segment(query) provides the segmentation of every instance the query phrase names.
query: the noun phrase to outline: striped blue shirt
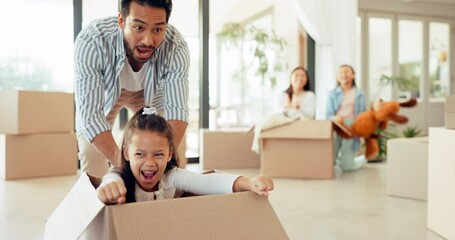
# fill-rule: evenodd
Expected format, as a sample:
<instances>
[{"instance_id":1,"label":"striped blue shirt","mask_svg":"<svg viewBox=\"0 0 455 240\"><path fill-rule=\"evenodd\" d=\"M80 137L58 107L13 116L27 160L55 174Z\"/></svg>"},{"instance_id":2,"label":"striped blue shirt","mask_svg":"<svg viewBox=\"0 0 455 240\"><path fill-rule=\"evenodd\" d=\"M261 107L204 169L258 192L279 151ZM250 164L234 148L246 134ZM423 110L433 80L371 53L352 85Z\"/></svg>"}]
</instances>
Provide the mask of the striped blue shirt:
<instances>
[{"instance_id":1,"label":"striped blue shirt","mask_svg":"<svg viewBox=\"0 0 455 240\"><path fill-rule=\"evenodd\" d=\"M123 33L119 26L117 17L109 17L93 21L81 31L75 42L74 64L75 74L76 133L85 135L90 142L100 133L111 129L111 125L107 122L106 117L118 99L121 93L120 80L120 73L123 68L126 55L123 40ZM162 43L155 51L147 64L149 64L144 85L144 97L145 105L156 107L159 112L164 112L164 117L168 120L180 120L188 123L188 75L190 58L187 44L175 27L167 25L165 37Z\"/></svg>"}]
</instances>

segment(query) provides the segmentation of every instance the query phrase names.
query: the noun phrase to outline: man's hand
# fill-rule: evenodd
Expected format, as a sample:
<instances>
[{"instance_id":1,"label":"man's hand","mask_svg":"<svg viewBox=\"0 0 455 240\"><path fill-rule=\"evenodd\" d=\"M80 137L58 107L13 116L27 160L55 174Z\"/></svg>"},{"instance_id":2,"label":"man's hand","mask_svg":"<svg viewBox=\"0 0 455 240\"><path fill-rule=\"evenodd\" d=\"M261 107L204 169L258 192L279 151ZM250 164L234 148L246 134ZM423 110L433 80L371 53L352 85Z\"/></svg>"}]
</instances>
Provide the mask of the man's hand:
<instances>
[{"instance_id":1,"label":"man's hand","mask_svg":"<svg viewBox=\"0 0 455 240\"><path fill-rule=\"evenodd\" d=\"M125 203L126 199L126 188L123 182L124 181L112 181L110 182L97 188L97 190L99 199L104 203L108 205L117 204L121 204Z\"/></svg>"}]
</instances>

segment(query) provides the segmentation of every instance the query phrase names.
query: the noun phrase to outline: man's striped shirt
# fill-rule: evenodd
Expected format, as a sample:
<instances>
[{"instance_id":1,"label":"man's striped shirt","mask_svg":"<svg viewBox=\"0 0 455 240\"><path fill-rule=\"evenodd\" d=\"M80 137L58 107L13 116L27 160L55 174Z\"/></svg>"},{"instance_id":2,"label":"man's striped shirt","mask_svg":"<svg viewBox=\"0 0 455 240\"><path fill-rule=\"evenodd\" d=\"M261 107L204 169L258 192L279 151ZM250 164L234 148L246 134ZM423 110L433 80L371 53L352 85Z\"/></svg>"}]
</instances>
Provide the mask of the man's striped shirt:
<instances>
[{"instance_id":1,"label":"man's striped shirt","mask_svg":"<svg viewBox=\"0 0 455 240\"><path fill-rule=\"evenodd\" d=\"M90 143L95 136L104 131L111 130L111 125L107 122L106 117L116 102L121 93L120 80L120 73L123 68L126 55L123 40L123 33L119 26L117 17L110 17L93 21L81 31L76 40L74 57L75 65L75 92L76 114L76 134L85 134ZM172 25L167 25L165 37L162 43L155 51L147 64L149 64L144 85L144 105L156 107L159 112L164 112L164 117L168 120L180 120L188 123L188 75L190 58L187 44L179 32Z\"/></svg>"}]
</instances>

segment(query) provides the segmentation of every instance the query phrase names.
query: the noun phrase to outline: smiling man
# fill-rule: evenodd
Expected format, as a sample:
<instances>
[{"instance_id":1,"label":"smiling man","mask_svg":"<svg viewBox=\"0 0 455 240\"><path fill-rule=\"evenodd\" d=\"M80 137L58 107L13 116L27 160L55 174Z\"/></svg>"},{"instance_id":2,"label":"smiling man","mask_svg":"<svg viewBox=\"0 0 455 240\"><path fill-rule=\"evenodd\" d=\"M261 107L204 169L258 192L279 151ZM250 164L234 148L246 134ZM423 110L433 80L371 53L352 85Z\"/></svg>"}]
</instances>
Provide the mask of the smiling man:
<instances>
[{"instance_id":1,"label":"smiling man","mask_svg":"<svg viewBox=\"0 0 455 240\"><path fill-rule=\"evenodd\" d=\"M172 0L122 0L120 12L118 17L109 17L93 21L81 31L76 40L74 62L75 68L76 131L78 136L79 156L82 171L86 171L95 176L102 176L108 171L109 163L117 167L119 149L114 140L111 129L118 112L124 107L134 112L146 105L155 107L168 122L172 126L175 146L179 144L187 127L188 117L188 74L190 57L186 42L176 28L168 24L172 6Z\"/></svg>"}]
</instances>

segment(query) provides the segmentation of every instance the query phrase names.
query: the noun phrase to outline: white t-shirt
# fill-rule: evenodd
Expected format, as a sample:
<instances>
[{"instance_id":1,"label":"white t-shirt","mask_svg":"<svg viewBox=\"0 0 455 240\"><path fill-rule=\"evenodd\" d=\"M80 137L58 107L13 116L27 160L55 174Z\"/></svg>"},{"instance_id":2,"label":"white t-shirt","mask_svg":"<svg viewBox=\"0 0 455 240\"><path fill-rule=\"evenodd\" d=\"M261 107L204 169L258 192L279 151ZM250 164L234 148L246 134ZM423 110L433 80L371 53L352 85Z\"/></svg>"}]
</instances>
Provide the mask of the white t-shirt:
<instances>
[{"instance_id":1,"label":"white t-shirt","mask_svg":"<svg viewBox=\"0 0 455 240\"><path fill-rule=\"evenodd\" d=\"M138 72L134 72L131 67L128 61L128 57L125 57L125 62L122 70L120 74L120 79L121 89L124 89L131 92L137 92L144 89L145 75L149 64L147 63L146 62Z\"/></svg>"},{"instance_id":2,"label":"white t-shirt","mask_svg":"<svg viewBox=\"0 0 455 240\"><path fill-rule=\"evenodd\" d=\"M293 117L297 117L295 116L299 115L306 118L313 119L314 119L315 115L316 102L316 98L314 93L310 91L305 91L299 95L297 99L293 100L298 102L299 108L300 109L286 108L285 105L286 101L288 98L288 94L284 92L282 92L278 101L278 108L280 112L285 112L288 116Z\"/></svg>"},{"instance_id":3,"label":"white t-shirt","mask_svg":"<svg viewBox=\"0 0 455 240\"><path fill-rule=\"evenodd\" d=\"M356 94L355 88L352 88L348 90L343 92L343 96L341 104L336 114L337 115L346 119L354 119L355 117L355 92Z\"/></svg>"}]
</instances>

